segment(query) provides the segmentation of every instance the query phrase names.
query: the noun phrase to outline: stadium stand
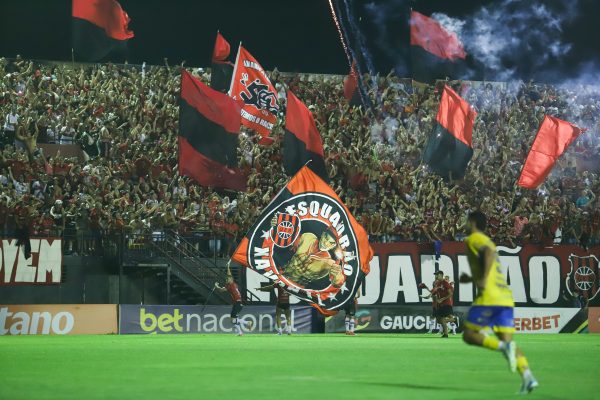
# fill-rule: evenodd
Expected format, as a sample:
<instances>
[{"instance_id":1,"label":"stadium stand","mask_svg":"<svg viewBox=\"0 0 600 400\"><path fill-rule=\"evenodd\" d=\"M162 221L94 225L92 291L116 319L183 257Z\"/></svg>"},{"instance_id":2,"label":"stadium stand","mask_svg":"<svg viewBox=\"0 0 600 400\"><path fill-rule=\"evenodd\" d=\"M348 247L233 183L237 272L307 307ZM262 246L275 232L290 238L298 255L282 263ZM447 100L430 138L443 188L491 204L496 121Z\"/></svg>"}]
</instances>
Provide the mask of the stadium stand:
<instances>
[{"instance_id":1,"label":"stadium stand","mask_svg":"<svg viewBox=\"0 0 600 400\"><path fill-rule=\"evenodd\" d=\"M287 178L282 169L280 139L271 146L259 146L257 137L242 127L239 153L240 165L248 174L248 192L213 191L177 174L177 150L179 67L165 66L99 65L43 62L17 59L0 59L0 123L2 127L0 228L4 237L13 233L17 215L31 213L33 236L65 235L65 252L90 253L103 248L101 240L123 232L133 234L174 230L187 237L211 238L211 247L223 255L228 253ZM366 228L373 242L459 240L468 210L481 209L491 218L490 234L505 244L544 243L566 243L587 246L600 241L600 181L597 162L600 146L597 135L583 135L558 162L548 180L536 191L524 190L515 186L524 158L544 114L553 115L598 130L599 94L582 86L559 87L530 83L512 84L476 82L450 82L451 86L479 111L474 131L474 155L463 181L444 181L421 164L421 154L436 117L440 86L418 84L392 76L364 78L377 109L349 106L343 95L343 76L274 73L270 75L278 88L280 101L285 101L285 87L289 87L312 111L323 139L327 165L334 189ZM188 69L206 83L210 82L210 70ZM277 139L283 136L283 117L272 133Z\"/></svg>"}]
</instances>

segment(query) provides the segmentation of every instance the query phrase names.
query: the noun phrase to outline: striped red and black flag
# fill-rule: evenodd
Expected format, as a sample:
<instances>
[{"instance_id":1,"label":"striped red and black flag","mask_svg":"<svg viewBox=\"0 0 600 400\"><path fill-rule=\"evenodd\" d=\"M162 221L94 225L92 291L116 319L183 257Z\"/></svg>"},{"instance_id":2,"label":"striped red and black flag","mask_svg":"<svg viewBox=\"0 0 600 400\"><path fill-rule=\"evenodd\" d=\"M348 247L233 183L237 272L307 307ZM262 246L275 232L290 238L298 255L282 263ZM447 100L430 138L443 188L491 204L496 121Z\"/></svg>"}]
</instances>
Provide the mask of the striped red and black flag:
<instances>
[{"instance_id":1,"label":"striped red and black flag","mask_svg":"<svg viewBox=\"0 0 600 400\"><path fill-rule=\"evenodd\" d=\"M134 37L134 33L127 27L131 19L116 0L72 0L72 43L75 59L83 61L98 61L104 59L111 53L124 53L127 49L127 41Z\"/></svg>"},{"instance_id":2,"label":"striped red and black flag","mask_svg":"<svg viewBox=\"0 0 600 400\"><path fill-rule=\"evenodd\" d=\"M465 61L467 54L461 41L456 34L445 29L439 22L416 11L411 11L410 22L411 65L413 78L418 81L429 82L447 77L460 78L465 74L466 66Z\"/></svg>"},{"instance_id":3,"label":"striped red and black flag","mask_svg":"<svg viewBox=\"0 0 600 400\"><path fill-rule=\"evenodd\" d=\"M182 69L181 74L181 92L179 122L179 174L191 177L203 186L240 190L246 190L246 178L242 171L237 168L237 159L238 137L240 125L240 105L228 96L212 89L193 77L186 71Z\"/></svg>"},{"instance_id":4,"label":"striped red and black flag","mask_svg":"<svg viewBox=\"0 0 600 400\"><path fill-rule=\"evenodd\" d=\"M475 119L477 114L475 110L451 88L445 84L436 120L436 125L430 137L424 152L423 159L436 173L447 179L461 179L464 175L468 164L473 154L472 143L472 135Z\"/></svg>"},{"instance_id":5,"label":"striped red and black flag","mask_svg":"<svg viewBox=\"0 0 600 400\"><path fill-rule=\"evenodd\" d=\"M322 140L315 123L313 116L311 112L302 101L297 98L292 92L288 90L287 95L287 103L285 133L284 138L283 163L286 173L290 176L294 175L309 161L308 167L312 169L319 177L325 181L329 180L324 161L324 156Z\"/></svg>"},{"instance_id":6,"label":"striped red and black flag","mask_svg":"<svg viewBox=\"0 0 600 400\"><path fill-rule=\"evenodd\" d=\"M223 93L228 91L230 86L234 65L228 59L230 55L230 45L220 32L217 32L215 43L211 60L211 80L210 87Z\"/></svg>"}]
</instances>

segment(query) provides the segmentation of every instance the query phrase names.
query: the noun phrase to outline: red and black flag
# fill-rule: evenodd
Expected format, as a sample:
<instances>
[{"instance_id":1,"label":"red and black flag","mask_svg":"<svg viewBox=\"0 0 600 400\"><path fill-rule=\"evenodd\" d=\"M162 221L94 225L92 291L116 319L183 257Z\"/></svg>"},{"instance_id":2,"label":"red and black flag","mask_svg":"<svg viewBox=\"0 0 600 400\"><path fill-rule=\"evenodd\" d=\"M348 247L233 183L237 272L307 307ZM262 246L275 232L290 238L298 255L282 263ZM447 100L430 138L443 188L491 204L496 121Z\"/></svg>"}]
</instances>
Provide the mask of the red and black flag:
<instances>
[{"instance_id":1,"label":"red and black flag","mask_svg":"<svg viewBox=\"0 0 600 400\"><path fill-rule=\"evenodd\" d=\"M279 111L279 107L277 103L277 93L260 63L244 48L240 44L235 65L229 94L234 99L243 102L241 120L243 125L255 131L265 138L269 136L277 120L277 115Z\"/></svg>"},{"instance_id":2,"label":"red and black flag","mask_svg":"<svg viewBox=\"0 0 600 400\"><path fill-rule=\"evenodd\" d=\"M135 35L128 27L130 20L128 15L116 0L72 0L72 35L74 56L77 60L88 61L100 61L112 53L117 52L123 53L127 48L127 41Z\"/></svg>"},{"instance_id":3,"label":"red and black flag","mask_svg":"<svg viewBox=\"0 0 600 400\"><path fill-rule=\"evenodd\" d=\"M568 147L584 130L573 125L567 122L551 116L546 115L538 131L524 165L518 181L518 185L525 188L534 189L538 187L544 181L551 171L556 161L564 152Z\"/></svg>"},{"instance_id":4,"label":"red and black flag","mask_svg":"<svg viewBox=\"0 0 600 400\"><path fill-rule=\"evenodd\" d=\"M447 77L461 77L465 68L465 61L467 54L461 41L456 34L445 29L439 22L416 11L411 11L410 24L410 35L412 75L415 80L428 82Z\"/></svg>"},{"instance_id":5,"label":"red and black flag","mask_svg":"<svg viewBox=\"0 0 600 400\"><path fill-rule=\"evenodd\" d=\"M423 159L436 173L447 179L460 179L464 176L466 168L473 154L472 143L472 132L477 112L451 88L445 84L436 119L436 125L430 137L424 152Z\"/></svg>"},{"instance_id":6,"label":"red and black flag","mask_svg":"<svg viewBox=\"0 0 600 400\"><path fill-rule=\"evenodd\" d=\"M368 235L333 190L306 165L296 174L263 211L256 222L243 239L231 259L259 273L291 294L309 303L325 315L332 315L352 302L363 278L369 272L373 251L368 241Z\"/></svg>"},{"instance_id":7,"label":"red and black flag","mask_svg":"<svg viewBox=\"0 0 600 400\"><path fill-rule=\"evenodd\" d=\"M237 161L238 137L240 125L240 105L228 96L212 89L193 77L186 71L182 69L181 74L181 94L179 120L179 174L191 177L203 186L242 190L246 190L246 177L237 167Z\"/></svg>"},{"instance_id":8,"label":"red and black flag","mask_svg":"<svg viewBox=\"0 0 600 400\"><path fill-rule=\"evenodd\" d=\"M284 138L283 163L286 174L291 176L295 174L309 161L308 167L312 169L323 181L328 181L329 179L325 166L322 140L315 123L313 116L311 112L302 101L297 98L292 92L288 90L287 95L287 103L285 133Z\"/></svg>"},{"instance_id":9,"label":"red and black flag","mask_svg":"<svg viewBox=\"0 0 600 400\"><path fill-rule=\"evenodd\" d=\"M228 59L230 55L230 45L220 32L217 32L217 34L211 60L211 88L224 93L228 91L230 86L233 69L233 64Z\"/></svg>"}]
</instances>

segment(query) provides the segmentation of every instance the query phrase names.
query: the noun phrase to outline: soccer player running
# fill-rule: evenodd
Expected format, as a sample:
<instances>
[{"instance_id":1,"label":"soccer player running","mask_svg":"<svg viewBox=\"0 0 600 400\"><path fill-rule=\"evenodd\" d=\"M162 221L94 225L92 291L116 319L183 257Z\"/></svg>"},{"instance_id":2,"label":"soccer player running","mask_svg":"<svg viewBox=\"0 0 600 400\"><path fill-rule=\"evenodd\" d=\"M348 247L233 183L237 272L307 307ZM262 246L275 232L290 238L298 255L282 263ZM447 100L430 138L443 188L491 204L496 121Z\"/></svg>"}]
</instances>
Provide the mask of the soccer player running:
<instances>
[{"instance_id":1,"label":"soccer player running","mask_svg":"<svg viewBox=\"0 0 600 400\"><path fill-rule=\"evenodd\" d=\"M464 274L460 276L460 283L474 282L478 289L478 294L471 307L464 325L463 340L468 344L482 347L503 353L509 364L510 370L514 372L518 370L522 378L521 394L527 394L539 385L531 371L526 358L522 351L513 340L514 326L514 302L504 274L502 272L495 244L484 232L486 228L486 218L483 213L476 211L468 215L467 226L470 235L465 239L467 250L467 256L471 271L471 276ZM495 335L485 335L480 332L487 328L493 328Z\"/></svg>"},{"instance_id":2,"label":"soccer player running","mask_svg":"<svg viewBox=\"0 0 600 400\"><path fill-rule=\"evenodd\" d=\"M215 289L221 292L228 292L232 301L231 320L234 327L234 332L239 336L243 336L242 323L247 330L252 329L252 321L244 321L238 318L243 307L241 294L238 287L233 278L229 264L227 265L227 274L225 286L221 287L218 282L215 282Z\"/></svg>"},{"instance_id":3,"label":"soccer player running","mask_svg":"<svg viewBox=\"0 0 600 400\"><path fill-rule=\"evenodd\" d=\"M284 328L288 336L292 334L292 324L289 293L275 283L256 289L260 291L268 292L276 288L277 292L276 315L275 315L277 331L277 335L282 335ZM284 314L285 318L286 326L283 328L282 323L281 315Z\"/></svg>"},{"instance_id":4,"label":"soccer player running","mask_svg":"<svg viewBox=\"0 0 600 400\"><path fill-rule=\"evenodd\" d=\"M434 273L435 277L435 281L433 289L431 290L431 294L434 300L433 300L437 305L436 317L437 321L441 326L443 331L442 338L448 338L448 324L451 322L455 322L456 320L453 314L453 296L454 290L451 284L444 279L444 275L442 271L438 271Z\"/></svg>"}]
</instances>

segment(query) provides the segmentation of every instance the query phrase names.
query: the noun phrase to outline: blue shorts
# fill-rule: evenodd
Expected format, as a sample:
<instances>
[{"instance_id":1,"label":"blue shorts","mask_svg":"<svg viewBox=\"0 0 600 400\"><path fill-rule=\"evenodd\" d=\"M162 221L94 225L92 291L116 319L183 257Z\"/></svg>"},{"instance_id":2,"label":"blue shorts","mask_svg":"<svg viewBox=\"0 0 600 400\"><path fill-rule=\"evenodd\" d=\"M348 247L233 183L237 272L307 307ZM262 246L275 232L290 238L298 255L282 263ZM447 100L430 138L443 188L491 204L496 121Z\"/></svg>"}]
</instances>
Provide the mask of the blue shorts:
<instances>
[{"instance_id":1,"label":"blue shorts","mask_svg":"<svg viewBox=\"0 0 600 400\"><path fill-rule=\"evenodd\" d=\"M489 306L473 305L469 311L465 323L465 327L472 330L479 331L485 328L492 328L495 332L508 333L512 333L515 331L514 322L514 308L506 306Z\"/></svg>"}]
</instances>

